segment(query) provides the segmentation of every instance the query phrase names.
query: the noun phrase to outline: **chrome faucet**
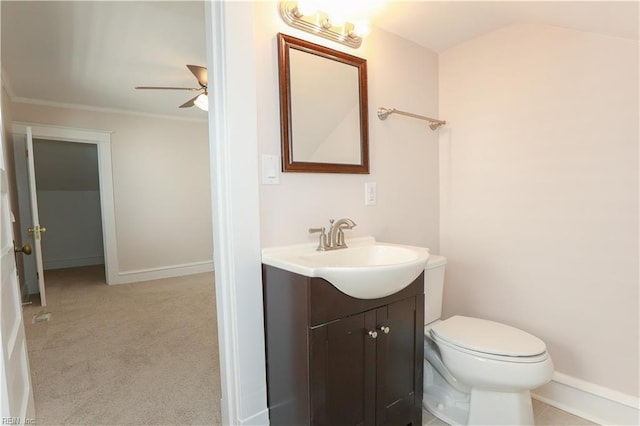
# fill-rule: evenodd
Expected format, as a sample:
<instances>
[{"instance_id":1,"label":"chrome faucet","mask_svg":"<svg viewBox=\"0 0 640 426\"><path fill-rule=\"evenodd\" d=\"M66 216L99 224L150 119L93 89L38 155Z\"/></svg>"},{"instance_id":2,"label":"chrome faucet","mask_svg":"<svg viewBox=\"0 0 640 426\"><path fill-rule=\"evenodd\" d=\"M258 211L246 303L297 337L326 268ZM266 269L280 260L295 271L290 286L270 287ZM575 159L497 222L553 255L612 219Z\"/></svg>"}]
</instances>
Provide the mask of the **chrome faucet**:
<instances>
[{"instance_id":1,"label":"chrome faucet","mask_svg":"<svg viewBox=\"0 0 640 426\"><path fill-rule=\"evenodd\" d=\"M325 227L317 228L310 228L308 233L320 233L319 242L317 249L319 251L333 250L347 247L344 237L344 231L345 229L349 230L356 226L356 223L346 217L334 222L331 218L328 234L325 232Z\"/></svg>"}]
</instances>

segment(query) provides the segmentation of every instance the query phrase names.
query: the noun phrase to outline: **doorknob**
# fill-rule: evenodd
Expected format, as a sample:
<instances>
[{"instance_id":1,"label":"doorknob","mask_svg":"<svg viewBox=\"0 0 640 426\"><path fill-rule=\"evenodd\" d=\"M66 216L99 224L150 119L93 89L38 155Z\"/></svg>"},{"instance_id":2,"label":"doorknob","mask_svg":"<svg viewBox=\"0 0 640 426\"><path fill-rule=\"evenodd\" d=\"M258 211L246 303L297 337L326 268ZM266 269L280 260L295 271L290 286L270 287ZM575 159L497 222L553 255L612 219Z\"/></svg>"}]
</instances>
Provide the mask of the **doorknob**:
<instances>
[{"instance_id":1,"label":"doorknob","mask_svg":"<svg viewBox=\"0 0 640 426\"><path fill-rule=\"evenodd\" d=\"M29 227L27 228L27 232L30 234L34 233L34 231L39 230L39 232L43 233L47 231L46 227L37 226L35 227Z\"/></svg>"},{"instance_id":2,"label":"doorknob","mask_svg":"<svg viewBox=\"0 0 640 426\"><path fill-rule=\"evenodd\" d=\"M21 252L25 254L25 255L29 255L32 253L32 249L31 245L27 243L28 244L25 244L20 248L14 246L14 250L16 253Z\"/></svg>"},{"instance_id":3,"label":"doorknob","mask_svg":"<svg viewBox=\"0 0 640 426\"><path fill-rule=\"evenodd\" d=\"M39 225L35 225L34 227L29 227L28 226L27 231L29 234L33 234L34 238L34 239L39 240L41 239L42 233L46 232L46 228Z\"/></svg>"}]
</instances>

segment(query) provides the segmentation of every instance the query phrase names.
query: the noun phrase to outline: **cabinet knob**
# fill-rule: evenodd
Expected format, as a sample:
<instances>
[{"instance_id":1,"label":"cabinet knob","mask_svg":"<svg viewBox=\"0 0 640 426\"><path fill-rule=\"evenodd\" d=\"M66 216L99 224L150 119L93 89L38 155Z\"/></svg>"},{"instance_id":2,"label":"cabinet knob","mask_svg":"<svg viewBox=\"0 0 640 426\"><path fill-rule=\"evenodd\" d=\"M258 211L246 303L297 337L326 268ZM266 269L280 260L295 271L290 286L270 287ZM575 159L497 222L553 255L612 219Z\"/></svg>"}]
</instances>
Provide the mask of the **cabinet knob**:
<instances>
[{"instance_id":1,"label":"cabinet knob","mask_svg":"<svg viewBox=\"0 0 640 426\"><path fill-rule=\"evenodd\" d=\"M381 326L380 325L379 330L385 333L386 334L388 334L390 332L390 328L387 326Z\"/></svg>"},{"instance_id":2,"label":"cabinet knob","mask_svg":"<svg viewBox=\"0 0 640 426\"><path fill-rule=\"evenodd\" d=\"M368 333L368 334L371 338L376 339L377 337L377 331L370 330Z\"/></svg>"}]
</instances>

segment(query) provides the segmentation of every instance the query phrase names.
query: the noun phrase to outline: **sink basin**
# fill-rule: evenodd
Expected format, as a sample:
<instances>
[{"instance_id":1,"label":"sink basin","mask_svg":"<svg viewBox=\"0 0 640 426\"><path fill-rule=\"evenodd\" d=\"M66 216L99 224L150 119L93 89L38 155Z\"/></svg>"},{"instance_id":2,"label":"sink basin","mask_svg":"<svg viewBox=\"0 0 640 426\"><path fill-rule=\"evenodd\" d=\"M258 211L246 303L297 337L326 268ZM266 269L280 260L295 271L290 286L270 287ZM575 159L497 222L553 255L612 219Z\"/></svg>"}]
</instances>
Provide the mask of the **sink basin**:
<instances>
[{"instance_id":1,"label":"sink basin","mask_svg":"<svg viewBox=\"0 0 640 426\"><path fill-rule=\"evenodd\" d=\"M411 284L425 268L429 255L429 250L425 248L377 242L371 236L348 241L349 248L330 251L315 251L316 245L301 245L262 249L262 263L309 277L318 277L326 280L343 293L356 298L371 299L386 297L399 291Z\"/></svg>"}]
</instances>

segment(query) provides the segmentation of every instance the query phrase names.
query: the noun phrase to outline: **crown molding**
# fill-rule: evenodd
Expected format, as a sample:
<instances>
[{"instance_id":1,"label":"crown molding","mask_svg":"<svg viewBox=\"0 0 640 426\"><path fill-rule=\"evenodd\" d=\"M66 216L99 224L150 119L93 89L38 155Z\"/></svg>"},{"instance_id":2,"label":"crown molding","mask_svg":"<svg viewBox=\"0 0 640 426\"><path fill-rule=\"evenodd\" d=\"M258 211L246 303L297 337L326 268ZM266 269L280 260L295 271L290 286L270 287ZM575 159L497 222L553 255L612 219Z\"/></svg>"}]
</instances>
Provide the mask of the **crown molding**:
<instances>
[{"instance_id":1,"label":"crown molding","mask_svg":"<svg viewBox=\"0 0 640 426\"><path fill-rule=\"evenodd\" d=\"M179 117L168 115L113 108L101 107L79 104L67 103L12 96L8 89L7 92L12 103L15 103L42 106L73 109L87 111L103 113L109 113L158 119L200 123L207 123L208 119L203 117L203 119L187 117ZM3 77L3 84L5 82Z\"/></svg>"}]
</instances>

